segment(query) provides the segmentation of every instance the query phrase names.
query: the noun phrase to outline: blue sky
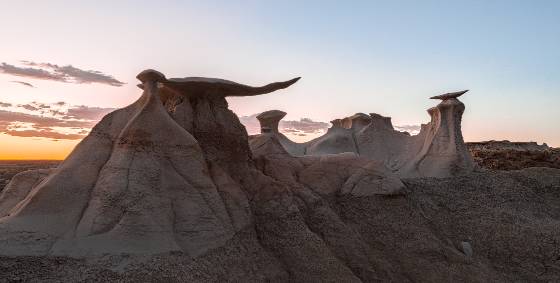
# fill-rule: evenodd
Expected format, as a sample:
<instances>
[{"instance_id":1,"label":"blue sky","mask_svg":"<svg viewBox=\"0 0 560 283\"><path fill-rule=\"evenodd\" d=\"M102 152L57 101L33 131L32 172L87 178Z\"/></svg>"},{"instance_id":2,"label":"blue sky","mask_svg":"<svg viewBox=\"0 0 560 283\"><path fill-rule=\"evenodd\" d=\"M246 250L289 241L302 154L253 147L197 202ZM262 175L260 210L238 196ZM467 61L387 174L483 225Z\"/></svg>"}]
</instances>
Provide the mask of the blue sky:
<instances>
[{"instance_id":1,"label":"blue sky","mask_svg":"<svg viewBox=\"0 0 560 283\"><path fill-rule=\"evenodd\" d=\"M38 86L34 89L11 83L14 77L0 73L0 101L15 103L65 101L71 104L105 107L122 107L139 96L134 76L144 68L156 68L170 77L199 76L219 77L249 84L260 84L302 76L302 80L288 90L263 96L230 100L230 108L240 115L248 115L272 109L288 111L287 119L311 118L320 122L361 112L375 112L392 117L395 124L416 124L429 122L425 110L437 103L427 97L450 91L471 89L461 100L468 106L464 116L463 129L466 140L507 139L525 141L532 140L560 146L560 1L2 1L0 61L15 65L21 60L75 66L87 70L99 70L127 83L121 87L98 84L72 84L24 79Z\"/></svg>"}]
</instances>

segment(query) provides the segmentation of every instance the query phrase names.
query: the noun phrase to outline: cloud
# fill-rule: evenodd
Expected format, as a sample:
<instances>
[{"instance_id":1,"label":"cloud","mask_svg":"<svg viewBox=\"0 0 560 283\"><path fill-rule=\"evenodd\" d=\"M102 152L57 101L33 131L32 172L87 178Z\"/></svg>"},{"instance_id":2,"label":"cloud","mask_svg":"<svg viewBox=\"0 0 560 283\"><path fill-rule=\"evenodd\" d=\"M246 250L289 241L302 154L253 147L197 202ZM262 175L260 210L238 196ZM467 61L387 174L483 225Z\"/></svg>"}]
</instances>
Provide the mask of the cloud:
<instances>
[{"instance_id":1,"label":"cloud","mask_svg":"<svg viewBox=\"0 0 560 283\"><path fill-rule=\"evenodd\" d=\"M30 111L36 111L40 109L30 104L21 104L19 105L18 106L18 107L23 108Z\"/></svg>"},{"instance_id":2,"label":"cloud","mask_svg":"<svg viewBox=\"0 0 560 283\"><path fill-rule=\"evenodd\" d=\"M83 105L79 106L76 106L72 108L69 108L65 117L68 118L77 119L100 120L104 116L109 113L115 110L115 108L109 108L91 107Z\"/></svg>"},{"instance_id":3,"label":"cloud","mask_svg":"<svg viewBox=\"0 0 560 283\"><path fill-rule=\"evenodd\" d=\"M279 131L286 134L291 134L301 136L305 136L308 134L318 134L323 133L330 127L330 123L314 121L308 118L302 118L299 120L287 120L289 121L281 120L279 123ZM256 116L259 114L255 114L247 116L239 116L240 122L246 127L248 134L255 134L260 133L260 125Z\"/></svg>"},{"instance_id":4,"label":"cloud","mask_svg":"<svg viewBox=\"0 0 560 283\"><path fill-rule=\"evenodd\" d=\"M4 129L6 128L2 128L3 125L7 126L16 122L23 123L32 124L34 128L41 128L43 129L56 127L69 128L73 127L80 128L90 128L95 125L96 121L86 120L76 120L62 119L54 117L49 117L30 114L19 112L12 111L0 110L0 130Z\"/></svg>"},{"instance_id":5,"label":"cloud","mask_svg":"<svg viewBox=\"0 0 560 283\"><path fill-rule=\"evenodd\" d=\"M21 104L17 105L17 107L22 108L29 111L39 111L43 112L40 114L45 114L45 110L49 111L51 110L46 110L51 108L51 106L47 104L43 103L33 102L26 104Z\"/></svg>"},{"instance_id":6,"label":"cloud","mask_svg":"<svg viewBox=\"0 0 560 283\"><path fill-rule=\"evenodd\" d=\"M28 87L35 88L35 86L29 83L22 81L11 81L9 82L20 84Z\"/></svg>"},{"instance_id":7,"label":"cloud","mask_svg":"<svg viewBox=\"0 0 560 283\"><path fill-rule=\"evenodd\" d=\"M331 125L330 123L315 121L308 118L302 118L299 120L285 121L281 120L279 124L279 131L285 134L304 137L305 136L316 137L326 132ZM240 116L239 118L241 122L246 128L249 134L256 134L260 133L260 124L256 118L257 114L246 116ZM413 135L419 134L420 129L420 125L395 125L394 128L399 131L405 131Z\"/></svg>"},{"instance_id":8,"label":"cloud","mask_svg":"<svg viewBox=\"0 0 560 283\"><path fill-rule=\"evenodd\" d=\"M0 72L11 75L21 77L25 77L34 79L49 80L70 83L84 84L97 83L119 87L125 84L112 76L103 73L99 71L91 70L86 70L80 69L71 65L61 66L49 63L39 63L28 61L20 61L26 67L19 67L5 63L0 64Z\"/></svg>"},{"instance_id":9,"label":"cloud","mask_svg":"<svg viewBox=\"0 0 560 283\"><path fill-rule=\"evenodd\" d=\"M0 133L16 136L24 137L47 138L53 140L81 139L86 136L94 125L105 115L115 110L114 108L106 108L81 105L77 106L71 106L65 102L61 101L52 104L33 102L25 104L18 104L17 108L22 109L23 112L19 111L0 110ZM317 121L307 118L302 118L299 120L281 120L279 124L279 131L294 138L299 137L313 138L323 134L330 127L330 123ZM248 116L239 116L241 123L246 127L248 134L255 134L260 133L260 125L256 117L259 114L255 114ZM395 129L401 131L406 131L413 135L418 133L420 129L420 125L404 125L400 126L396 125ZM0 107L13 107L12 103L0 102Z\"/></svg>"},{"instance_id":10,"label":"cloud","mask_svg":"<svg viewBox=\"0 0 560 283\"><path fill-rule=\"evenodd\" d=\"M83 83L87 84L92 83L98 83L110 85L119 87L126 84L122 82L109 75L103 74L102 72L91 70L85 71L69 65L61 67L57 67L55 70L64 74L73 79L75 83Z\"/></svg>"},{"instance_id":11,"label":"cloud","mask_svg":"<svg viewBox=\"0 0 560 283\"><path fill-rule=\"evenodd\" d=\"M46 129L42 130L28 130L18 131L12 130L4 131L4 133L12 136L23 137L40 137L45 138L52 139L56 141L63 139L70 140L75 140L84 138L86 134L66 134L54 131L50 129Z\"/></svg>"},{"instance_id":12,"label":"cloud","mask_svg":"<svg viewBox=\"0 0 560 283\"><path fill-rule=\"evenodd\" d=\"M24 137L45 138L53 140L73 140L80 139L86 136L94 125L106 114L114 110L113 108L90 107L82 105L80 106L70 106L64 102L59 102L51 104L35 102L24 104L18 104L15 111L0 110L0 133L13 136ZM0 102L0 106L5 107L11 107L11 103Z\"/></svg>"},{"instance_id":13,"label":"cloud","mask_svg":"<svg viewBox=\"0 0 560 283\"><path fill-rule=\"evenodd\" d=\"M52 73L48 71L42 69L27 67L17 67L13 65L2 63L0 66L0 71L6 74L9 74L14 76L31 78L36 79L49 80L65 82L66 80L63 74Z\"/></svg>"},{"instance_id":14,"label":"cloud","mask_svg":"<svg viewBox=\"0 0 560 283\"><path fill-rule=\"evenodd\" d=\"M395 125L394 127L397 131L401 131L410 133L411 135L415 135L419 133L421 128L421 126L419 125Z\"/></svg>"},{"instance_id":15,"label":"cloud","mask_svg":"<svg viewBox=\"0 0 560 283\"><path fill-rule=\"evenodd\" d=\"M330 127L330 123L314 121L308 118L302 118L298 121L280 121L279 125L279 129L282 133L284 131L288 132L290 130L296 130L297 132L301 132L304 134L308 134L324 132ZM299 134L301 137L301 133Z\"/></svg>"}]
</instances>

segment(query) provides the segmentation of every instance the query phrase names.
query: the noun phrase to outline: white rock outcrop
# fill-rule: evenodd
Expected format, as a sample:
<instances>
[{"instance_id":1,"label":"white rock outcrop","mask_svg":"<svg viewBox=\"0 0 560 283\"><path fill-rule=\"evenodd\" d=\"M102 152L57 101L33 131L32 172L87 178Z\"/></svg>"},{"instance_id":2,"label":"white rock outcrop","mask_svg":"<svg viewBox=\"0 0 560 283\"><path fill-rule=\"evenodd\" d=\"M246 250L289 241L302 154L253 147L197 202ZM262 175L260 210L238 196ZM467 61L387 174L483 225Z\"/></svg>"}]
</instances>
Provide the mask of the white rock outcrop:
<instances>
[{"instance_id":1,"label":"white rock outcrop","mask_svg":"<svg viewBox=\"0 0 560 283\"><path fill-rule=\"evenodd\" d=\"M402 177L450 177L470 173L474 168L474 162L463 140L461 129L461 121L465 106L457 98L468 91L460 91L432 97L432 99L442 99L441 103L427 111L432 119L428 124L423 125L419 134L415 136L394 130L390 117L385 117L374 112L369 115L358 113L348 117L331 121L332 125L325 135L305 143L294 143L278 132L273 132L289 153L294 156L335 154L347 152L354 153L362 157L381 162Z\"/></svg>"}]
</instances>

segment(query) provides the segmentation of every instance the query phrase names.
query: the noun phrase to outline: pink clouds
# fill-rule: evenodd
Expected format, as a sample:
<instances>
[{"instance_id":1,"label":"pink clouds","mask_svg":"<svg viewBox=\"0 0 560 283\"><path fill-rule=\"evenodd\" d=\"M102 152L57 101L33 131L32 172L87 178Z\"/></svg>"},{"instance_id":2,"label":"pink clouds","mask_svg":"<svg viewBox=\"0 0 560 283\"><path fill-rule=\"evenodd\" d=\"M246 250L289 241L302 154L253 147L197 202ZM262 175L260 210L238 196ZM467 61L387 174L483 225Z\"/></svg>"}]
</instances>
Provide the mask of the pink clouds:
<instances>
[{"instance_id":1,"label":"pink clouds","mask_svg":"<svg viewBox=\"0 0 560 283\"><path fill-rule=\"evenodd\" d=\"M80 106L69 106L63 102L49 104L33 102L27 104L17 105L15 111L5 110L0 110L0 133L22 137L35 137L53 139L64 139L73 140L83 138L98 121L106 114L114 110L113 108L107 108ZM0 107L4 108L13 107L11 103L0 102Z\"/></svg>"},{"instance_id":2,"label":"pink clouds","mask_svg":"<svg viewBox=\"0 0 560 283\"><path fill-rule=\"evenodd\" d=\"M69 83L83 84L98 83L119 87L125 84L111 76L95 70L83 70L71 65L61 66L49 63L39 63L28 61L20 61L26 67L20 67L4 63L0 64L0 72L10 75L20 77L24 77L33 79L48 80ZM31 84L19 81L12 81L27 86L34 87Z\"/></svg>"}]
</instances>

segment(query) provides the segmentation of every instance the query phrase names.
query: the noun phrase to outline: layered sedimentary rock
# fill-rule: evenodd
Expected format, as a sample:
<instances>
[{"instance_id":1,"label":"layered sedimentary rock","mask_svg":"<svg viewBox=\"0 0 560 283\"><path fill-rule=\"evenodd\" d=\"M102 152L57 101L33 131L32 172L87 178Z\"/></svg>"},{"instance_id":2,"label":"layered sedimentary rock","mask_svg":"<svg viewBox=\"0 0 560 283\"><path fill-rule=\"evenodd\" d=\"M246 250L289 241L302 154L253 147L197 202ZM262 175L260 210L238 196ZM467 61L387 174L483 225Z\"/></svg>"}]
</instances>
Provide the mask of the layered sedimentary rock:
<instances>
[{"instance_id":1,"label":"layered sedimentary rock","mask_svg":"<svg viewBox=\"0 0 560 283\"><path fill-rule=\"evenodd\" d=\"M106 254L152 254L179 252L195 257L222 246L238 232L249 230L263 238L261 244L274 249L295 264L289 268L295 270L309 264L322 266L318 278L335 272L353 278L352 272L331 253L326 243L307 228L302 209L325 198L340 195L392 195L402 193L403 185L399 179L379 164L352 156L344 156L329 158L317 157L298 159L287 154L274 135L266 134L251 141L263 145L255 149L255 160L249 144L246 131L237 118L227 107L226 96L257 95L288 87L298 79L260 87L252 87L218 79L194 78L168 79L158 71L148 70L137 75L144 93L137 101L104 117L61 165L53 171L32 171L14 179L0 197L0 255L52 255L88 257ZM292 251L294 242L309 253L315 259L310 261ZM277 116L260 118L272 131L277 132ZM328 172L336 172L327 183L323 177ZM274 154L274 148L282 151ZM330 211L324 205L321 210ZM270 147L271 151L261 150Z\"/></svg>"},{"instance_id":2,"label":"layered sedimentary rock","mask_svg":"<svg viewBox=\"0 0 560 283\"><path fill-rule=\"evenodd\" d=\"M461 129L461 121L465 106L456 98L467 92L461 91L432 97L432 99L442 99L441 103L427 111L432 119L428 124L423 125L419 134L415 136L394 130L390 117L385 117L375 113L368 115L360 113L341 119L335 119L326 134L309 142L300 144L290 141L280 133L274 132L289 153L295 156L308 155L320 155L350 152L372 160L381 162L401 176L406 177L447 177L470 173L474 168L474 164L463 140Z\"/></svg>"},{"instance_id":3,"label":"layered sedimentary rock","mask_svg":"<svg viewBox=\"0 0 560 283\"><path fill-rule=\"evenodd\" d=\"M486 282L529 281L558 281L560 277L556 245L560 240L558 216L560 170L544 169L510 172L476 172L469 176L441 180L426 178L401 180L381 163L353 152L348 153L294 156L289 154L274 131L279 115L265 116L268 129L259 135L249 137L237 118L227 107L227 95L254 95L288 87L294 80L256 88L218 79L194 78L168 79L153 70L139 74L144 92L139 100L106 116L61 165L52 171L29 171L14 178L0 197L0 278L9 281L83 281L224 282L439 282L462 281ZM371 124L362 125L363 116L332 124L350 133L373 131L392 133L389 118L371 114ZM397 159L398 155L387 154L387 159Z\"/></svg>"}]
</instances>

